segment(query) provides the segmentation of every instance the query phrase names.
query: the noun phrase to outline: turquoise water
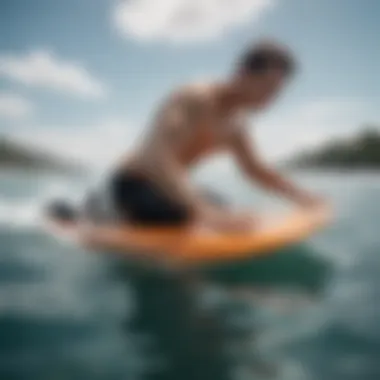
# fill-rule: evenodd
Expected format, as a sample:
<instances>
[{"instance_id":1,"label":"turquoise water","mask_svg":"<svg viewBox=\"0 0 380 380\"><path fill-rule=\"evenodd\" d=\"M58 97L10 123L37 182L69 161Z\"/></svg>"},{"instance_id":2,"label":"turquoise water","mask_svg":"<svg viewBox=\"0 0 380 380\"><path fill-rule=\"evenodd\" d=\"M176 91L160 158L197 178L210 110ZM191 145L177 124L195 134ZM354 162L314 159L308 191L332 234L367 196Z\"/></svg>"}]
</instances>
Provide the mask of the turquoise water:
<instances>
[{"instance_id":1,"label":"turquoise water","mask_svg":"<svg viewBox=\"0 0 380 380\"><path fill-rule=\"evenodd\" d=\"M63 241L56 241L41 228L39 208L47 198L57 194L79 197L83 190L83 180L39 175L32 173L0 172L0 378L6 380L16 379L41 380L195 379L277 379L370 380L380 378L379 356L380 352L380 176L372 173L358 174L316 173L293 174L300 182L329 196L333 201L337 216L333 225L309 241L260 260L247 260L217 267L197 268L187 273L177 273L166 269L128 262L112 255L94 254ZM251 204L262 210L274 205L272 200L252 192L237 180L232 187L222 178L213 185L225 194L230 194L237 203Z\"/></svg>"}]
</instances>

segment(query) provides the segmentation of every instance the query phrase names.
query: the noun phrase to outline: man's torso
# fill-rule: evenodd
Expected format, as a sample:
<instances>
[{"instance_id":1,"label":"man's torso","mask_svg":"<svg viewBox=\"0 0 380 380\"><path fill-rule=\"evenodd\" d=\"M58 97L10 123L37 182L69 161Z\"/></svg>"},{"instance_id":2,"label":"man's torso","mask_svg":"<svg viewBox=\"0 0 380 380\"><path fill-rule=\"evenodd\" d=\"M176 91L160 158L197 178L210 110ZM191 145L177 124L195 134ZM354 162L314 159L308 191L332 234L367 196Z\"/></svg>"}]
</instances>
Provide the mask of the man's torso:
<instances>
[{"instance_id":1,"label":"man's torso","mask_svg":"<svg viewBox=\"0 0 380 380\"><path fill-rule=\"evenodd\" d=\"M178 143L170 146L170 154L174 157L184 170L189 169L204 159L212 155L228 150L231 140L240 130L241 119L242 115L237 112L231 112L227 113L217 107L215 99L216 98L218 89L211 85L192 85L181 91L187 95L198 98L200 102L204 102L204 110L201 118L189 126L183 134L183 138L179 139ZM160 123L159 111L146 134L131 156L122 160L119 166L122 170L132 170L150 176L153 180L161 170L156 166L160 155L167 154L167 146L165 152L160 150L157 143L164 133L165 127L164 123ZM164 103L163 107L169 110L172 105L170 99Z\"/></svg>"}]
</instances>

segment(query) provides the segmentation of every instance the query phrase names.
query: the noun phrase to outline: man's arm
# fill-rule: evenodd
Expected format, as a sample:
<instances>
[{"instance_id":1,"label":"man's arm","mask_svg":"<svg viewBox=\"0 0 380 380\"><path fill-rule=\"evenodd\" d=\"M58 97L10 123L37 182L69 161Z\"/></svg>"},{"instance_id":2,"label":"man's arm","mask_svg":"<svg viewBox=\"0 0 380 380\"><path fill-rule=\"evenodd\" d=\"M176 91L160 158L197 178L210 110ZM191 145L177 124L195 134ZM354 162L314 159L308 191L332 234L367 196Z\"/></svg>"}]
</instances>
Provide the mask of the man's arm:
<instances>
[{"instance_id":1,"label":"man's arm","mask_svg":"<svg viewBox=\"0 0 380 380\"><path fill-rule=\"evenodd\" d=\"M279 193L291 200L301 205L306 206L316 205L318 198L307 192L299 188L290 181L285 178L275 170L269 167L259 158L248 134L245 130L241 129L234 137L231 143L232 152L239 166L249 179L258 181L263 186L268 189Z\"/></svg>"}]
</instances>

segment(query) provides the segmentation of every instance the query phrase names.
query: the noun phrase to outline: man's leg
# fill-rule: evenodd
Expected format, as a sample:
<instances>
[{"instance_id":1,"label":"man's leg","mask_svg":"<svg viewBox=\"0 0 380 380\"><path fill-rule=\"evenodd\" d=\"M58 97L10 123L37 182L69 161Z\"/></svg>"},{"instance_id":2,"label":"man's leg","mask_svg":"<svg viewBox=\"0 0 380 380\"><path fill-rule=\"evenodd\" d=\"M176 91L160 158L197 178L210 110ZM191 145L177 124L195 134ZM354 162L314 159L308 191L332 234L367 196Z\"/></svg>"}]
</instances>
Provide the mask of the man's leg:
<instances>
[{"instance_id":1,"label":"man's leg","mask_svg":"<svg viewBox=\"0 0 380 380\"><path fill-rule=\"evenodd\" d=\"M150 181L135 174L120 173L112 180L110 190L115 210L122 220L126 220L132 223L147 226L173 226L186 224L189 219L189 215L185 207L174 202Z\"/></svg>"}]
</instances>

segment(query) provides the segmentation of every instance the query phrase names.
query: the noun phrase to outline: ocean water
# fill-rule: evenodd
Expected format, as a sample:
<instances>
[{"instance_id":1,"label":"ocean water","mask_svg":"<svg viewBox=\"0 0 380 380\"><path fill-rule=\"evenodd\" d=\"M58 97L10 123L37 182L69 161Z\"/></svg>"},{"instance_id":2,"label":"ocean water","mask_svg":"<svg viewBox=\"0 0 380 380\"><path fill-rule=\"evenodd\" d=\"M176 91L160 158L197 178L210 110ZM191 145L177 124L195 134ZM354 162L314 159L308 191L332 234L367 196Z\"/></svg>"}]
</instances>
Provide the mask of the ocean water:
<instances>
[{"instance_id":1,"label":"ocean water","mask_svg":"<svg viewBox=\"0 0 380 380\"><path fill-rule=\"evenodd\" d=\"M259 260L248 260L182 272L130 262L115 255L89 252L65 241L56 240L42 229L40 214L41 206L51 197L59 195L79 200L87 184L85 179L6 171L0 173L0 379L55 380L175 380L229 379L336 380L374 380L380 377L380 175L373 173L292 173L301 183L326 195L332 200L336 215L333 225L306 242ZM237 202L260 210L282 206L279 202L252 191L242 182L215 179L214 187Z\"/></svg>"}]
</instances>

